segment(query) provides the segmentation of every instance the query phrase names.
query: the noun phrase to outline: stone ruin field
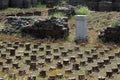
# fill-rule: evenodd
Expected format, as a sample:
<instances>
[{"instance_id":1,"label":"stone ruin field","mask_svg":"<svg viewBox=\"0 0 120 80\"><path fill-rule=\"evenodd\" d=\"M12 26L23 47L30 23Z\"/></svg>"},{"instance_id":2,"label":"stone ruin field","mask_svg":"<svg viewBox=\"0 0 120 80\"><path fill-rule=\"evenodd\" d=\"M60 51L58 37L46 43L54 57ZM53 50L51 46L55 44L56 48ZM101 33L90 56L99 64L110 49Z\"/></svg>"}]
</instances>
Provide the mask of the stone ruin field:
<instances>
[{"instance_id":1,"label":"stone ruin field","mask_svg":"<svg viewBox=\"0 0 120 80\"><path fill-rule=\"evenodd\" d=\"M67 38L68 39L58 39L56 40L49 38L40 39L28 36L24 37L23 37L17 33L20 33L11 29L7 31L8 33L0 31L0 80L120 80L120 48L119 43L112 43L114 42L105 43L98 39L98 34L101 30L105 29L110 26L114 20L116 20L120 19L120 12L115 11L107 12L96 12L92 11L89 15L88 24L88 34L87 41L74 42L75 34L75 20L74 15L69 18L68 20L69 34ZM0 11L0 28L7 27L5 26L9 27L4 29L6 30L10 27L7 25L12 25L11 22L8 24L10 22L6 22L9 16L13 18L16 17L22 16L23 18L23 22L21 24L25 25L29 24L29 26L34 26L35 24L30 24L32 22L36 20L41 20L41 16L43 17L48 16L48 12L49 8L44 7L46 8L31 8L25 9L11 8ZM26 22L26 18L24 20L24 17L30 18L30 20L29 18L30 23ZM13 25L21 26L22 25L14 24ZM62 25L65 26L65 24Z\"/></svg>"},{"instance_id":2,"label":"stone ruin field","mask_svg":"<svg viewBox=\"0 0 120 80\"><path fill-rule=\"evenodd\" d=\"M120 75L120 55L119 48L116 46L105 47L95 46L89 46L89 47L85 45L77 45L73 43L67 43L69 42L61 43L38 43L40 42L32 44L34 43L24 42L26 43L20 42L0 41L0 48L1 53L0 62L0 66L1 80L5 79L6 80L22 80L20 79L27 80L86 80L84 79L91 80L111 80L109 79L115 80L119 80L120 78L119 73Z\"/></svg>"}]
</instances>

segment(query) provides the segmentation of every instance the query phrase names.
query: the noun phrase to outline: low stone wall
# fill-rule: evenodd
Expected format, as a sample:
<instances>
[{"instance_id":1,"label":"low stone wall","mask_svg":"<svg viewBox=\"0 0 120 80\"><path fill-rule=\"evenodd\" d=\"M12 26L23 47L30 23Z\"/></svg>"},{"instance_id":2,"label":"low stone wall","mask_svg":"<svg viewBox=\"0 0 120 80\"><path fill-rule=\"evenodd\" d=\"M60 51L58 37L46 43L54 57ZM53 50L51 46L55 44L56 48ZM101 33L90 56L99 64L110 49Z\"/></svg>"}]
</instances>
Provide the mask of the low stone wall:
<instances>
[{"instance_id":1,"label":"low stone wall","mask_svg":"<svg viewBox=\"0 0 120 80\"><path fill-rule=\"evenodd\" d=\"M53 17L49 19L44 19L36 21L32 26L27 26L23 28L22 28L21 32L22 30L21 34L22 32L23 36L29 35L37 38L48 38L57 39L62 38L62 39L66 38L69 34L69 30L67 22L68 21L67 18L57 18Z\"/></svg>"},{"instance_id":2,"label":"low stone wall","mask_svg":"<svg viewBox=\"0 0 120 80\"><path fill-rule=\"evenodd\" d=\"M37 38L48 38L50 37L55 39L62 38L66 38L69 34L68 22L68 18L61 18L51 17L53 18L40 17L36 16L38 17L22 17L10 16L8 17L7 18L5 24L6 25L1 31L1 33L8 34L20 34L24 37L29 36L27 35Z\"/></svg>"}]
</instances>

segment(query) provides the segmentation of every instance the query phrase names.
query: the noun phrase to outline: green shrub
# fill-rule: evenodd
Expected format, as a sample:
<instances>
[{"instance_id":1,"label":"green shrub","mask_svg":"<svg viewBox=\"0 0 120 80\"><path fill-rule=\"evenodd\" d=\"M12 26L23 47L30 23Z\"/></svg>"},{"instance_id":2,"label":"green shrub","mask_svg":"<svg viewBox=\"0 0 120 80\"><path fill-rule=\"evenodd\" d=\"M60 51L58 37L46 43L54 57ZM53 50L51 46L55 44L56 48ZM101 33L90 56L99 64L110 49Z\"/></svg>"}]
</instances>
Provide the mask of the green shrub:
<instances>
[{"instance_id":1,"label":"green shrub","mask_svg":"<svg viewBox=\"0 0 120 80\"><path fill-rule=\"evenodd\" d=\"M80 8L75 10L76 15L88 15L90 13L90 9L89 11L88 7L83 7L85 6L81 7Z\"/></svg>"}]
</instances>

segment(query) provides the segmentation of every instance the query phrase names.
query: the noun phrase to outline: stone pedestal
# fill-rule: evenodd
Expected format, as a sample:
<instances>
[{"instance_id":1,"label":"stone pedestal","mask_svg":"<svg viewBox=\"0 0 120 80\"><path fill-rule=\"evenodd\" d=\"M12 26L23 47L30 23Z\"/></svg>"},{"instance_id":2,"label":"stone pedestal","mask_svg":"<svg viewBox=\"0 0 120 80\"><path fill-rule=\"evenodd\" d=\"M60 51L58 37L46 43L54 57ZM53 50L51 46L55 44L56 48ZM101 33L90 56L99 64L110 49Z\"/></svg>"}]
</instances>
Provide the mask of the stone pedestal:
<instances>
[{"instance_id":1,"label":"stone pedestal","mask_svg":"<svg viewBox=\"0 0 120 80\"><path fill-rule=\"evenodd\" d=\"M87 36L87 24L88 16L86 15L77 15L75 16L76 22L76 33L75 40L86 40Z\"/></svg>"}]
</instances>

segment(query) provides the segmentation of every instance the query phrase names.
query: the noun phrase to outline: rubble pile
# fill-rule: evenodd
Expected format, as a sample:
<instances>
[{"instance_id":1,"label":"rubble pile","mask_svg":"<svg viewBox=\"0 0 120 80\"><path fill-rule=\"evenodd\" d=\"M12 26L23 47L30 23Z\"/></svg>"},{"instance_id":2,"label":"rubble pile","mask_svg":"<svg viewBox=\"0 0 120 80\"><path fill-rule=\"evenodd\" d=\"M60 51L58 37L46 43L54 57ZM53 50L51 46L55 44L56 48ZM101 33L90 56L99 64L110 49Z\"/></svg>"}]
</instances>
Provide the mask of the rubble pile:
<instances>
[{"instance_id":1,"label":"rubble pile","mask_svg":"<svg viewBox=\"0 0 120 80\"><path fill-rule=\"evenodd\" d=\"M68 18L54 18L56 17L48 18L32 17L21 17L9 16L6 21L5 23L6 25L1 31L1 33L10 34L16 33L20 33L23 37L24 35L24 37L29 35L30 36L38 38L49 38L49 37L57 39L60 38L64 38L68 36L69 32L68 24L67 21L68 23Z\"/></svg>"},{"instance_id":2,"label":"rubble pile","mask_svg":"<svg viewBox=\"0 0 120 80\"><path fill-rule=\"evenodd\" d=\"M119 25L112 27L108 27L105 29L101 31L100 32L98 36L98 38L105 42L113 42L117 43L120 42L120 23Z\"/></svg>"},{"instance_id":3,"label":"rubble pile","mask_svg":"<svg viewBox=\"0 0 120 80\"><path fill-rule=\"evenodd\" d=\"M21 28L23 28L23 26L26 26L31 24L34 20L32 18L26 17L20 17L10 16L6 18L6 20L5 25L7 25L3 28L1 32L4 33L9 34L16 33L20 33L21 32Z\"/></svg>"}]
</instances>

